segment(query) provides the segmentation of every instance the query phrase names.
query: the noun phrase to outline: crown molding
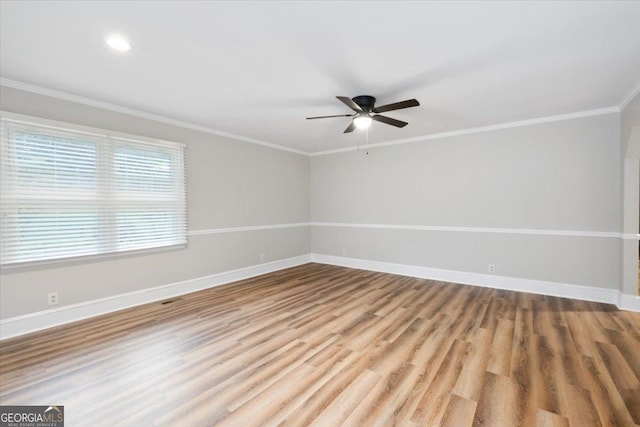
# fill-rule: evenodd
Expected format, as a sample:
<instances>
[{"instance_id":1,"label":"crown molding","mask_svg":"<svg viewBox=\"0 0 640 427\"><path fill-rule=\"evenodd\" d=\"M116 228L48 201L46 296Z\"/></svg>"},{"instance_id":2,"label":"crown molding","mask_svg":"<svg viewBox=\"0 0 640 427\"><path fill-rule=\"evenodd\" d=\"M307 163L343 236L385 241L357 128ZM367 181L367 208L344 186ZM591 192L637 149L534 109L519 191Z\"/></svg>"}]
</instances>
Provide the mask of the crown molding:
<instances>
[{"instance_id":1,"label":"crown molding","mask_svg":"<svg viewBox=\"0 0 640 427\"><path fill-rule=\"evenodd\" d=\"M431 134L415 137L384 142L371 144L361 147L354 146L338 149L315 152L311 153L310 156L316 156L356 151L360 149L366 149L405 144L452 137L493 131L553 122L617 113L622 110L617 106L596 109L570 113L554 115L536 118L490 125Z\"/></svg>"},{"instance_id":2,"label":"crown molding","mask_svg":"<svg viewBox=\"0 0 640 427\"><path fill-rule=\"evenodd\" d=\"M640 93L640 81L639 79L636 83L623 99L619 105L618 107L620 111L624 110L627 106L634 98L636 96Z\"/></svg>"},{"instance_id":3,"label":"crown molding","mask_svg":"<svg viewBox=\"0 0 640 427\"><path fill-rule=\"evenodd\" d=\"M536 118L444 132L371 144L364 147L353 146L325 151L307 152L269 142L221 131L204 126L178 120L167 117L93 99L10 79L0 77L0 85L29 92L129 115L196 131L246 142L279 150L306 156L317 156L356 151L360 149L369 149L452 137L493 131L553 122L617 113L621 112L626 106L640 91L640 80L619 105L570 113L547 116Z\"/></svg>"},{"instance_id":4,"label":"crown molding","mask_svg":"<svg viewBox=\"0 0 640 427\"><path fill-rule=\"evenodd\" d=\"M0 77L0 86L8 87L28 92L73 102L141 118L205 133L237 140L288 152L307 156L309 153L280 145L256 139L221 131L207 127L174 119L160 115L139 110L89 98L22 82L10 79Z\"/></svg>"}]
</instances>

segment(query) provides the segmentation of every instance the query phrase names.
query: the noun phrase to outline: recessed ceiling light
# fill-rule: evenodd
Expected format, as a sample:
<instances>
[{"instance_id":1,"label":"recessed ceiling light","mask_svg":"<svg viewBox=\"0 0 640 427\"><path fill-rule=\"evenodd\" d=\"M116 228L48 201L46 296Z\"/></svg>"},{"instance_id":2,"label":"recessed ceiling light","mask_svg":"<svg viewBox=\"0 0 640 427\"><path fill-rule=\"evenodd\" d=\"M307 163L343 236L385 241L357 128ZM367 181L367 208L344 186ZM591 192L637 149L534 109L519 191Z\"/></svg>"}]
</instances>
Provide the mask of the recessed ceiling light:
<instances>
[{"instance_id":1,"label":"recessed ceiling light","mask_svg":"<svg viewBox=\"0 0 640 427\"><path fill-rule=\"evenodd\" d=\"M126 52L131 50L132 46L130 42L123 37L119 35L111 35L106 38L106 43L113 49L122 52Z\"/></svg>"}]
</instances>

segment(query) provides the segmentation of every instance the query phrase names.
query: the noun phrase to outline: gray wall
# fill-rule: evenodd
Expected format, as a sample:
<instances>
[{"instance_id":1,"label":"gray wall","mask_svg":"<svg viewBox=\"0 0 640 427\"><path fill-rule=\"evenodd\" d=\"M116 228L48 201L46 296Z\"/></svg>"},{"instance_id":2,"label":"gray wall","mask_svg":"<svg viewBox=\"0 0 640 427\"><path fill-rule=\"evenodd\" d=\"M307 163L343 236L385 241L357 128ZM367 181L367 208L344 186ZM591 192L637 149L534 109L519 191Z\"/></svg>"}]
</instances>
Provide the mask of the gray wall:
<instances>
[{"instance_id":1,"label":"gray wall","mask_svg":"<svg viewBox=\"0 0 640 427\"><path fill-rule=\"evenodd\" d=\"M365 150L311 157L311 220L315 222L403 225L619 232L620 225L620 114L612 114L571 120L371 149L367 155ZM489 264L494 264L498 275L617 289L619 285L620 246L616 238L438 231L427 231L313 226L312 231L312 252L340 256L344 248L350 257L487 274Z\"/></svg>"},{"instance_id":2,"label":"gray wall","mask_svg":"<svg viewBox=\"0 0 640 427\"><path fill-rule=\"evenodd\" d=\"M185 143L189 218L189 230L195 230L305 222L309 221L309 161L308 157L92 107L8 88L1 87L0 110L105 129ZM1 275L0 298L1 319L47 309L46 293L58 290L61 306L167 284L257 264L264 253L267 262L310 253L309 227L291 228L190 236L188 248L114 258L19 269L4 270Z\"/></svg>"}]
</instances>

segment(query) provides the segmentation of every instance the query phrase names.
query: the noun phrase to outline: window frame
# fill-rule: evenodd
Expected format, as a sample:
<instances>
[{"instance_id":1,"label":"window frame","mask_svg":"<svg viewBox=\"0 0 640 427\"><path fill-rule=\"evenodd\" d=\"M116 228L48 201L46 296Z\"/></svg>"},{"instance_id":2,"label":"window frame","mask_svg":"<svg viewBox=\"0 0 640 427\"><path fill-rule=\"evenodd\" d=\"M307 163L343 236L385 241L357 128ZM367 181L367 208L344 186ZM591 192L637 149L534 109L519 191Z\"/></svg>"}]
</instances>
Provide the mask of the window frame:
<instances>
[{"instance_id":1,"label":"window frame","mask_svg":"<svg viewBox=\"0 0 640 427\"><path fill-rule=\"evenodd\" d=\"M113 167L109 168L99 165L104 162L99 157L104 155L105 149L102 145L108 145L112 151L118 145L125 146L129 143L140 145L149 144L151 148L169 147L173 150L182 149L182 161L173 163L174 179L176 183L183 181L178 187L178 194L182 199L181 203L184 218L180 218L179 224L184 224L184 243L178 243L144 248L122 249L118 250L118 240L112 232L104 233L113 235L114 239L109 244L99 243L99 253L84 254L14 262L0 264L0 270L26 269L54 264L76 264L92 260L125 258L130 256L171 251L187 248L189 241L188 221L189 223L186 165L186 153L187 145L183 143L91 127L4 111L0 111L0 118L7 127L8 132L28 129L29 126L50 130L52 135L63 136L68 136L96 143L96 158L98 179L99 183L95 200L105 200L98 197L102 187L115 187L116 181L112 179L105 181L112 185L100 184L105 174L114 174ZM7 171L3 166L0 170L0 190L4 196L12 192L16 193L16 189L10 189L8 185L10 174L14 171ZM9 141L2 140L0 150L0 155L4 156L12 148L3 146ZM20 199L20 194L14 194L7 199L16 200ZM1 238L4 242L6 230L0 230ZM38 192L34 192L33 196L37 201ZM110 225L106 230L112 230ZM105 213L100 213L101 218Z\"/></svg>"}]
</instances>

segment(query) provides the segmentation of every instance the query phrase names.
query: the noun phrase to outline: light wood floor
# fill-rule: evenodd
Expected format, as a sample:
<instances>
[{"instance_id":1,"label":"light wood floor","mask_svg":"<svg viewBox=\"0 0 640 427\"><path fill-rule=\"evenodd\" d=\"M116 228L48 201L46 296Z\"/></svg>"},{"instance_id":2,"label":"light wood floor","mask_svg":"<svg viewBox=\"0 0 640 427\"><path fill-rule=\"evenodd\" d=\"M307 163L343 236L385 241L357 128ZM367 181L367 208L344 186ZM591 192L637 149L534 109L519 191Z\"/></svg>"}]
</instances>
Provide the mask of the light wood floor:
<instances>
[{"instance_id":1,"label":"light wood floor","mask_svg":"<svg viewBox=\"0 0 640 427\"><path fill-rule=\"evenodd\" d=\"M640 424L640 314L623 312L609 305L445 283L315 264L302 266L189 295L167 305L156 303L2 342L0 352L0 404L65 404L66 426L223 426L281 425L286 426L472 426L631 426Z\"/></svg>"}]
</instances>

